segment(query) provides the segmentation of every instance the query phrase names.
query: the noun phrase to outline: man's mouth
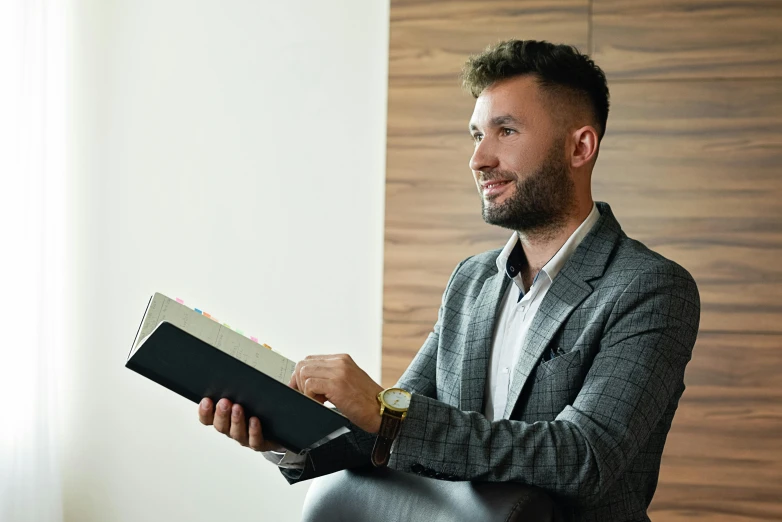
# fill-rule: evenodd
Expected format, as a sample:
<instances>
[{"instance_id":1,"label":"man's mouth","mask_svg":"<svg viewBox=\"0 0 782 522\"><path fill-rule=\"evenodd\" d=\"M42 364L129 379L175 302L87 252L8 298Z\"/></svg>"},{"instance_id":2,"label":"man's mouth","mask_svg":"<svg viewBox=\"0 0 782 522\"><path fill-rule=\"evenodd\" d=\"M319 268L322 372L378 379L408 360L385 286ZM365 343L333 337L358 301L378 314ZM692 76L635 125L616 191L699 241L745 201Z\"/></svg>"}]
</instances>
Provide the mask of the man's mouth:
<instances>
[{"instance_id":1,"label":"man's mouth","mask_svg":"<svg viewBox=\"0 0 782 522\"><path fill-rule=\"evenodd\" d=\"M503 192L512 182L512 180L491 180L481 184L482 190L484 196L495 196Z\"/></svg>"}]
</instances>

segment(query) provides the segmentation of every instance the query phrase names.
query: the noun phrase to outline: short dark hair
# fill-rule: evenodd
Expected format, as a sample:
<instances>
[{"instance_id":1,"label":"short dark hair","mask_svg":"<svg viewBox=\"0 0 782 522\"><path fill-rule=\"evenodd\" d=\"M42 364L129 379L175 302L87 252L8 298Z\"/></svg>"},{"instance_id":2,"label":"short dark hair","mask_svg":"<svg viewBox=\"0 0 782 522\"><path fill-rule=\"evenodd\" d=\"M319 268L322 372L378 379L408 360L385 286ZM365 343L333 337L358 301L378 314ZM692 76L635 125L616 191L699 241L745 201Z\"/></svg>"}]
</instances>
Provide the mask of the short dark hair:
<instances>
[{"instance_id":1,"label":"short dark hair","mask_svg":"<svg viewBox=\"0 0 782 522\"><path fill-rule=\"evenodd\" d=\"M525 40L506 40L491 46L481 53L470 57L463 68L461 77L464 88L476 98L487 88L496 82L519 76L528 75L534 76L542 88L552 94L569 96L585 102L591 108L598 127L597 131L601 140L605 132L609 108L609 92L604 72L586 55L581 53L573 46L554 44L545 41Z\"/></svg>"}]
</instances>

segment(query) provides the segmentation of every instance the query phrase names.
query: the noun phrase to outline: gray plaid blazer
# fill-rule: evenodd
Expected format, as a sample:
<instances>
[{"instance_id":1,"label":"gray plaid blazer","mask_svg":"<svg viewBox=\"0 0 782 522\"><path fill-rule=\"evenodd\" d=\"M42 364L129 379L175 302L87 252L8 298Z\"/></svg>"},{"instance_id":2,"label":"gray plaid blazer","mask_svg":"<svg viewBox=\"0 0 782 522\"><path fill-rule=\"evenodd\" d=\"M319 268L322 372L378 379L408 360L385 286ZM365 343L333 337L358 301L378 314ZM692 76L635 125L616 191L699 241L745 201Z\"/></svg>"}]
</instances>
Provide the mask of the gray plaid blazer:
<instances>
[{"instance_id":1,"label":"gray plaid blazer","mask_svg":"<svg viewBox=\"0 0 782 522\"><path fill-rule=\"evenodd\" d=\"M505 418L489 422L483 414L485 384L495 318L509 280L494 264L500 249L480 254L460 262L447 285L435 327L397 385L414 394L389 464L391 468L446 480L503 482L509 480L544 488L576 521L648 521L647 510L656 488L663 446L684 387L683 376L696 339L700 312L699 296L694 280L686 270L626 236L606 203L597 203L601 217L554 280L534 318L513 377ZM291 483L344 469L367 465L375 437L353 426L352 432L311 451L303 470L281 470ZM544 361L542 355L553 348L558 356Z\"/></svg>"}]
</instances>

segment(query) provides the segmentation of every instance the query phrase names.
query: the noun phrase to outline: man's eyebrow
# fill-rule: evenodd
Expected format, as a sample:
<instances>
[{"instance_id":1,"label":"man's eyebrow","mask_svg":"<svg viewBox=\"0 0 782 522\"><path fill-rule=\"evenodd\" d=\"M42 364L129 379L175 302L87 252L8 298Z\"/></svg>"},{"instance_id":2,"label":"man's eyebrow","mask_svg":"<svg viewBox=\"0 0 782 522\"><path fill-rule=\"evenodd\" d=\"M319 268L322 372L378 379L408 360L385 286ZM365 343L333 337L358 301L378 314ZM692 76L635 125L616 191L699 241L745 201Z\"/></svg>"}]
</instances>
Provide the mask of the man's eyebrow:
<instances>
[{"instance_id":1,"label":"man's eyebrow","mask_svg":"<svg viewBox=\"0 0 782 522\"><path fill-rule=\"evenodd\" d=\"M520 125L522 124L520 120L509 114L504 114L506 115L496 116L490 120L490 126L496 127L505 125L509 124ZM471 122L470 127L470 131L474 131L478 129L477 125Z\"/></svg>"},{"instance_id":2,"label":"man's eyebrow","mask_svg":"<svg viewBox=\"0 0 782 522\"><path fill-rule=\"evenodd\" d=\"M492 118L491 122L490 122L492 126L500 126L510 124L514 124L518 125L522 123L516 118L509 114L499 116Z\"/></svg>"}]
</instances>

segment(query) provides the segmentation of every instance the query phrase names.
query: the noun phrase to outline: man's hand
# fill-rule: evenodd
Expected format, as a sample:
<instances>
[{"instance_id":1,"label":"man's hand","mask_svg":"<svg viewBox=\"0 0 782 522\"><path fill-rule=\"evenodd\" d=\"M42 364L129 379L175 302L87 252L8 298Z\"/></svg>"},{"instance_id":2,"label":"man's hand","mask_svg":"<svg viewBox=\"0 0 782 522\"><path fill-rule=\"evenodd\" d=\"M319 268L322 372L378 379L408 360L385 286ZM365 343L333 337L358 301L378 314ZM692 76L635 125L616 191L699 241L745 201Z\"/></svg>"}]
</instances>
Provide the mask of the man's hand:
<instances>
[{"instance_id":1,"label":"man's hand","mask_svg":"<svg viewBox=\"0 0 782 522\"><path fill-rule=\"evenodd\" d=\"M249 447L256 451L276 451L285 452L285 448L273 442L264 439L260 423L258 417L250 417L248 426L245 420L243 408L238 404L232 404L229 400L224 398L218 401L216 409L209 398L204 398L199 405L198 413L200 422L205 425L213 425L216 430L239 442L242 446Z\"/></svg>"},{"instance_id":2,"label":"man's hand","mask_svg":"<svg viewBox=\"0 0 782 522\"><path fill-rule=\"evenodd\" d=\"M381 419L377 395L383 388L371 379L364 371L359 368L348 354L309 356L296 365L289 385L321 403L329 401L356 426L370 433L377 433L380 427Z\"/></svg>"}]
</instances>

